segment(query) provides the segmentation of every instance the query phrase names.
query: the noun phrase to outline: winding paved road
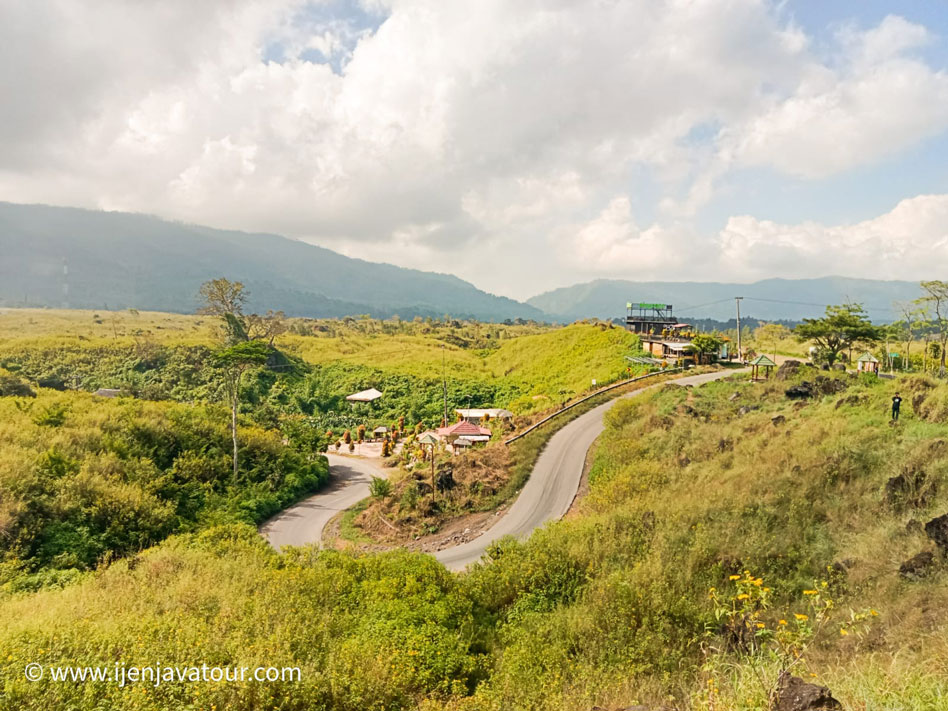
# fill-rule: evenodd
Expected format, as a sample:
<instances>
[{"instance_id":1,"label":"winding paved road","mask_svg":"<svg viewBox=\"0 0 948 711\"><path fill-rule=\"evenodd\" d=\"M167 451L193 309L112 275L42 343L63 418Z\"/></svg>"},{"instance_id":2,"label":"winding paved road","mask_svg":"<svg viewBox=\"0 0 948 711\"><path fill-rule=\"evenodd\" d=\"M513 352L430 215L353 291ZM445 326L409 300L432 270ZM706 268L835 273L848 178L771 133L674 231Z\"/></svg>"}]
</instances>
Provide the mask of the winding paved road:
<instances>
[{"instance_id":1,"label":"winding paved road","mask_svg":"<svg viewBox=\"0 0 948 711\"><path fill-rule=\"evenodd\" d=\"M260 527L260 532L276 550L286 545L297 546L320 542L323 530L328 522L338 513L351 507L369 495L369 486L372 476L386 476L383 471L366 460L328 454L331 478L327 488L277 514Z\"/></svg>"},{"instance_id":2,"label":"winding paved road","mask_svg":"<svg viewBox=\"0 0 948 711\"><path fill-rule=\"evenodd\" d=\"M521 539L528 537L533 531L549 521L561 518L569 509L579 487L588 450L604 429L603 416L619 399L630 398L665 383L658 383L634 391L598 406L569 423L555 433L544 448L526 484L506 515L480 536L466 543L437 552L434 556L451 570L462 570L480 558L490 544L504 536L511 535ZM679 386L698 385L732 375L735 370L724 370L666 381Z\"/></svg>"},{"instance_id":3,"label":"winding paved road","mask_svg":"<svg viewBox=\"0 0 948 711\"><path fill-rule=\"evenodd\" d=\"M504 536L511 535L522 539L547 522L561 518L570 507L579 487L587 452L604 428L603 418L605 413L618 399L631 397L664 384L658 383L637 390L600 405L570 422L552 436L543 450L525 486L507 513L489 529L473 540L435 553L435 557L451 570L461 570L480 559L489 545ZM328 454L332 477L330 487L280 513L261 527L261 532L277 550L285 545L302 545L320 542L323 529L332 517L368 496L371 477L380 475L380 470L368 461ZM665 381L681 386L698 385L729 376L740 371L724 370Z\"/></svg>"}]
</instances>

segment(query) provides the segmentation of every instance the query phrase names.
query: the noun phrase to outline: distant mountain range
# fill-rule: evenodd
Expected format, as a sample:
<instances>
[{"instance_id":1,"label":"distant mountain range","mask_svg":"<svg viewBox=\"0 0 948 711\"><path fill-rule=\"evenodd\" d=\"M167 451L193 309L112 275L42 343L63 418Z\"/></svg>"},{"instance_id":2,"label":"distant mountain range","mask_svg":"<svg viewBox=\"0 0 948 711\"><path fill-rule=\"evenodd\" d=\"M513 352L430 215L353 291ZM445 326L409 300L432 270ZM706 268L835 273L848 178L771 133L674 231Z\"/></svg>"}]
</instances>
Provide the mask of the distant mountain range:
<instances>
[{"instance_id":1,"label":"distant mountain range","mask_svg":"<svg viewBox=\"0 0 948 711\"><path fill-rule=\"evenodd\" d=\"M764 320L795 320L822 315L826 304L838 304L848 301L862 303L873 320L882 322L898 319L893 303L912 300L920 296L919 282L870 280L840 277L824 277L811 279L768 279L749 284L686 282L639 282L620 280L599 280L558 289L533 297L526 302L547 314L553 319L569 321L587 317L614 318L624 316L626 302L671 304L680 318L689 318L727 320L734 317L736 310L734 296L744 296L741 307L743 315Z\"/></svg>"},{"instance_id":2,"label":"distant mountain range","mask_svg":"<svg viewBox=\"0 0 948 711\"><path fill-rule=\"evenodd\" d=\"M0 202L0 306L61 306L67 301L72 308L132 308L191 313L199 307L197 292L202 281L222 276L245 283L253 310L283 310L290 316L337 317L367 313L377 317L451 316L491 321L518 319L563 322L592 317L610 319L624 316L626 302L660 302L675 305L675 313L683 318L727 320L735 315L733 296L743 296L742 314L764 320L797 320L822 314L826 305L852 300L864 304L874 321L894 320L893 302L915 299L919 294L918 283L830 277L798 280L770 279L751 284L599 280L550 291L522 302L489 294L452 275L420 271L346 257L327 249L276 235L228 231L168 221L146 215ZM63 294L63 266L68 266L68 297Z\"/></svg>"},{"instance_id":3,"label":"distant mountain range","mask_svg":"<svg viewBox=\"0 0 948 711\"><path fill-rule=\"evenodd\" d=\"M450 316L491 321L547 318L536 308L511 299L491 295L452 275L425 272L346 257L327 249L271 234L250 234L171 222L144 215L0 202L0 305L60 307L66 300L72 308L133 308L191 313L199 306L197 294L201 282L221 276L244 282L250 295L251 308L283 310L289 315L329 317L368 313L378 317ZM63 295L63 263L68 267L68 298Z\"/></svg>"}]
</instances>

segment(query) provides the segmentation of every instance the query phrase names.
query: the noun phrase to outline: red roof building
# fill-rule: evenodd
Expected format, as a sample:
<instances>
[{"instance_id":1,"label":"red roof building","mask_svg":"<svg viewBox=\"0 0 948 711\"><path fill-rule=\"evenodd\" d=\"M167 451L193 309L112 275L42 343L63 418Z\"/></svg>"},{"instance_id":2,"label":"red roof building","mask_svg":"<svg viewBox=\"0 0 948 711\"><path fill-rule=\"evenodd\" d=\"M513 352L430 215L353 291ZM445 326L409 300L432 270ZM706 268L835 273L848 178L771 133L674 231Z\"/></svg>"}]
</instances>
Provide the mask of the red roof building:
<instances>
[{"instance_id":1,"label":"red roof building","mask_svg":"<svg viewBox=\"0 0 948 711\"><path fill-rule=\"evenodd\" d=\"M447 440L449 443L458 437L475 438L474 441L480 438L485 438L489 439L492 433L490 429L481 427L466 420L463 420L450 426L437 429L437 435Z\"/></svg>"}]
</instances>

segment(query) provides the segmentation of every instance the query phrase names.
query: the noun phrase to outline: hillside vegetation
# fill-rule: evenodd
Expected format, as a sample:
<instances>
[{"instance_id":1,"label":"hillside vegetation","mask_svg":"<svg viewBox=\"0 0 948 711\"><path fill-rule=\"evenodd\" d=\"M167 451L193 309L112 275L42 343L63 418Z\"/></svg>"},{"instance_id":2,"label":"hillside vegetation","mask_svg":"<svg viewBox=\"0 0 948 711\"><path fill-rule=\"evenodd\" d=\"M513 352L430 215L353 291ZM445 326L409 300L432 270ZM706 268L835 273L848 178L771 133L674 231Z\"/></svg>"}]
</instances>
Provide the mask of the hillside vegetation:
<instances>
[{"instance_id":1,"label":"hillside vegetation","mask_svg":"<svg viewBox=\"0 0 948 711\"><path fill-rule=\"evenodd\" d=\"M290 319L289 330L274 343L288 359L276 369L247 380L244 400L248 413L264 405L282 411L308 415L352 412L344 396L375 386L386 397L356 414L367 424L388 424L402 415L414 422L439 423L442 412L442 369L448 380L448 408L475 406L510 407L518 412L541 411L592 388L593 378L602 385L627 375L625 356L639 352L638 338L610 324L576 324L564 328L455 321L382 321L371 319L320 320ZM52 311L8 309L0 312L0 365L46 387L83 389L118 388L147 399L188 401L221 399L220 384L210 365L217 325L214 318L143 312ZM338 429L355 423L331 417L323 423Z\"/></svg>"},{"instance_id":2,"label":"hillside vegetation","mask_svg":"<svg viewBox=\"0 0 948 711\"><path fill-rule=\"evenodd\" d=\"M0 405L0 589L16 589L66 580L113 558L137 552L175 532L193 530L227 522L257 523L328 481L328 468L319 443L296 437L294 431L241 423L240 475L235 479L230 468L227 416L220 407L141 402L129 399L106 400L82 393L60 393L44 390L31 399L29 387L20 382L20 390L9 390L17 379L0 369Z\"/></svg>"},{"instance_id":3,"label":"hillside vegetation","mask_svg":"<svg viewBox=\"0 0 948 711\"><path fill-rule=\"evenodd\" d=\"M520 543L505 540L490 550L491 561L455 577L427 556L402 552L361 556L304 549L280 555L267 548L251 527L230 526L179 536L61 590L8 596L0 604L0 666L7 681L0 709L113 708L448 709L458 711L523 709L575 711L642 704L682 709L763 709L780 666L830 687L847 709L940 710L948 697L948 576L933 519L948 512L944 426L948 416L948 386L923 378L889 382L804 369L784 380L753 384L732 379L688 390L670 385L613 407L579 512ZM109 684L26 683L22 665L37 658L75 663L199 663L301 666L302 681L270 684L169 684L121 689ZM907 399L901 423L889 423L888 401L897 387ZM788 399L785 389L805 382L803 399Z\"/></svg>"}]
</instances>

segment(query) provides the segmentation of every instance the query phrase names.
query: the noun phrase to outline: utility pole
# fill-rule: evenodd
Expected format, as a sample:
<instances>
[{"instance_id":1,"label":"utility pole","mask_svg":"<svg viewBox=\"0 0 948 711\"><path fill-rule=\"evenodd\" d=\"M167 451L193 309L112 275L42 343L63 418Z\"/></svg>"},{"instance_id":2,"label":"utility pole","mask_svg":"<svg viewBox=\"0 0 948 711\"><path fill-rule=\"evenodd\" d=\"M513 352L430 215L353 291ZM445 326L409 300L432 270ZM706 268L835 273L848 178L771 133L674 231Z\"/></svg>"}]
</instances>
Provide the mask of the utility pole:
<instances>
[{"instance_id":1,"label":"utility pole","mask_svg":"<svg viewBox=\"0 0 948 711\"><path fill-rule=\"evenodd\" d=\"M443 418L446 427L450 424L448 420L447 401L446 376L445 353L445 345L442 344L442 374L443 396L443 403L444 411Z\"/></svg>"},{"instance_id":2,"label":"utility pole","mask_svg":"<svg viewBox=\"0 0 948 711\"><path fill-rule=\"evenodd\" d=\"M742 356L742 345L741 341L742 337L741 331L740 308L740 302L745 297L735 297L737 314L736 318L737 334L737 344L738 358L739 362L743 363Z\"/></svg>"}]
</instances>

